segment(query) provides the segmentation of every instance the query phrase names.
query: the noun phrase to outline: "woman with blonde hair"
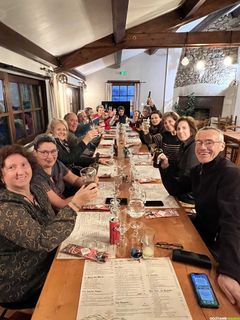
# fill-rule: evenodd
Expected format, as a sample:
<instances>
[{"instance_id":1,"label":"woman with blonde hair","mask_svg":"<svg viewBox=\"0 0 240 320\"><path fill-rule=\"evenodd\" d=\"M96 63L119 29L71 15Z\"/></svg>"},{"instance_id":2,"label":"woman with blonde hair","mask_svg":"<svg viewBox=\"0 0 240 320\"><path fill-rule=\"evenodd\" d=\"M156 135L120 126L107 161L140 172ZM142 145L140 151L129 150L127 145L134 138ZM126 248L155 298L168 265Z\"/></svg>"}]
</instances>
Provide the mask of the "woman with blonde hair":
<instances>
[{"instance_id":1,"label":"woman with blonde hair","mask_svg":"<svg viewBox=\"0 0 240 320\"><path fill-rule=\"evenodd\" d=\"M75 173L79 175L79 167L85 167L90 165L95 162L95 158L90 157L86 156L83 156L83 151L87 148L87 144L94 138L93 134L91 130L87 133L77 145L71 145L68 140L68 125L66 121L61 119L53 119L49 124L48 128L46 133L52 134L56 141L58 149L58 159L62 162Z\"/></svg>"}]
</instances>

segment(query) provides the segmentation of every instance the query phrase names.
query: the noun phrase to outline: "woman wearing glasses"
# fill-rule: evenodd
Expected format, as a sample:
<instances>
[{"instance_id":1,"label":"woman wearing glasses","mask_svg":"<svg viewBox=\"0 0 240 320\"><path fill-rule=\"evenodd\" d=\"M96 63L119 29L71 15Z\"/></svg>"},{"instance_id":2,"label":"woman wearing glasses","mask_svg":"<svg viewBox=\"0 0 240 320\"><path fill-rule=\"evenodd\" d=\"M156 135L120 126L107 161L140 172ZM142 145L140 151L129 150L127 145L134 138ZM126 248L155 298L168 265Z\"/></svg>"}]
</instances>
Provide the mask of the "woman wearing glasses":
<instances>
[{"instance_id":1,"label":"woman wearing glasses","mask_svg":"<svg viewBox=\"0 0 240 320\"><path fill-rule=\"evenodd\" d=\"M185 177L190 175L190 170L199 163L195 154L195 136L197 132L195 121L192 117L181 117L176 121L175 126L176 133L178 138L181 142L179 151L177 155L175 164L170 163L167 156L164 154L160 154L160 168L162 180L165 187L169 176L174 176L177 180L181 177ZM179 200L189 203L194 203L194 199L191 192L185 193L178 196Z\"/></svg>"},{"instance_id":2,"label":"woman wearing glasses","mask_svg":"<svg viewBox=\"0 0 240 320\"><path fill-rule=\"evenodd\" d=\"M54 138L46 134L44 134L36 137L34 141L34 154L37 160L38 166L34 171L33 180L34 184L41 185L44 190L46 191L50 202L55 209L58 210L64 207L71 201L72 197L64 198L65 183L72 186L73 193L78 188L83 185L82 178L77 176L68 169L62 162L58 160L58 151L56 142ZM90 191L89 187L85 188Z\"/></svg>"},{"instance_id":3,"label":"woman wearing glasses","mask_svg":"<svg viewBox=\"0 0 240 320\"><path fill-rule=\"evenodd\" d=\"M16 145L2 147L0 151L0 180L1 184L0 193L0 219L1 223L0 232L0 239L1 243L0 254L1 277L0 286L0 305L7 308L34 308L55 254L55 250L60 243L68 237L74 228L77 212L82 205L95 198L97 191L96 184L92 184L85 188L82 188L73 196L72 201L55 215L55 214L48 200L47 194L40 184L40 180L33 188L32 180L32 170L36 165L36 161L31 153L24 150L23 147ZM49 148L43 143L39 145L39 150L42 157L46 162L45 168L50 168L54 157L56 157L56 146L53 142L48 142ZM47 152L49 152L49 160L47 160Z\"/></svg>"}]
</instances>

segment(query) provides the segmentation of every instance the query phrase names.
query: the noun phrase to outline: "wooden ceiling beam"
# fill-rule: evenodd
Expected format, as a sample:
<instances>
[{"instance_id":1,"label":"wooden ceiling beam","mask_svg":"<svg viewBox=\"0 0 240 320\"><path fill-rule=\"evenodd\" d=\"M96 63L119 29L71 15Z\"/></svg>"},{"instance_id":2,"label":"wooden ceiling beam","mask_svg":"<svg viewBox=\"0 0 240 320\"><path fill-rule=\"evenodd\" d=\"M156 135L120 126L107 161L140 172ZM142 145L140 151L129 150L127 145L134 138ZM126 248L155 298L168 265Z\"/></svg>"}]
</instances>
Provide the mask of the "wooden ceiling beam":
<instances>
[{"instance_id":1,"label":"wooden ceiling beam","mask_svg":"<svg viewBox=\"0 0 240 320\"><path fill-rule=\"evenodd\" d=\"M183 19L181 17L182 13L180 7L168 13L134 27L127 30L125 38L131 34L135 37L137 33L143 34L144 33L148 34L161 32L173 28L178 27L191 21L207 15L211 13L236 4L240 2L240 1L228 0L206 0L201 6L195 7L194 13L189 18L189 16ZM126 48L126 44L120 43L115 44L113 35L108 35L73 52L59 57L60 63L60 67L57 68L57 71L62 71L76 67L95 60L116 52L125 48ZM142 43L141 48L151 48L145 44L147 43ZM145 42L151 42L150 40ZM139 45L135 47L139 48ZM130 47L134 49L134 46Z\"/></svg>"},{"instance_id":2,"label":"wooden ceiling beam","mask_svg":"<svg viewBox=\"0 0 240 320\"><path fill-rule=\"evenodd\" d=\"M46 51L32 42L4 24L0 21L0 46L33 60L45 65L54 67L58 66L58 62L57 58Z\"/></svg>"},{"instance_id":3,"label":"wooden ceiling beam","mask_svg":"<svg viewBox=\"0 0 240 320\"><path fill-rule=\"evenodd\" d=\"M215 32L200 32L178 33L166 32L151 34L144 33L140 34L128 34L125 41L124 40L125 49L136 49L145 47L150 48L170 48L193 47L230 47L228 46L238 47L240 44L240 31L217 31Z\"/></svg>"},{"instance_id":4,"label":"wooden ceiling beam","mask_svg":"<svg viewBox=\"0 0 240 320\"><path fill-rule=\"evenodd\" d=\"M110 36L101 39L101 41L96 41L90 45L86 46L72 54L66 56L61 60L63 67L56 71L64 71L65 68L68 69L74 68L74 66L78 66L100 58L105 55L112 54L122 49L153 48L199 47L219 47L240 46L240 31L218 31L216 32L196 32L182 33L164 32L151 34L145 33L135 33L137 34L127 33L124 39L120 44L112 45L112 41Z\"/></svg>"},{"instance_id":5,"label":"wooden ceiling beam","mask_svg":"<svg viewBox=\"0 0 240 320\"><path fill-rule=\"evenodd\" d=\"M117 43L121 42L123 39L125 35L126 27L126 21L127 17L128 7L129 0L120 0L122 1L116 0L112 0L112 10L113 28L114 42Z\"/></svg>"},{"instance_id":6,"label":"wooden ceiling beam","mask_svg":"<svg viewBox=\"0 0 240 320\"><path fill-rule=\"evenodd\" d=\"M195 14L204 3L207 0L185 0L181 7L181 18L184 19L190 17Z\"/></svg>"},{"instance_id":7,"label":"wooden ceiling beam","mask_svg":"<svg viewBox=\"0 0 240 320\"><path fill-rule=\"evenodd\" d=\"M150 48L152 49L147 49L145 52L149 55L153 55L157 52L159 48Z\"/></svg>"},{"instance_id":8,"label":"wooden ceiling beam","mask_svg":"<svg viewBox=\"0 0 240 320\"><path fill-rule=\"evenodd\" d=\"M122 50L120 50L116 52L115 51L114 56L115 63L112 67L116 69L117 69L121 68L122 54Z\"/></svg>"},{"instance_id":9,"label":"wooden ceiling beam","mask_svg":"<svg viewBox=\"0 0 240 320\"><path fill-rule=\"evenodd\" d=\"M240 1L230 0L206 0L191 17L182 18L182 14L181 10L182 6L170 12L153 19L149 21L143 23L130 29L127 30L132 33L142 33L144 32L149 33L160 32L174 28L179 27L191 21L205 16L216 11L238 4Z\"/></svg>"}]
</instances>

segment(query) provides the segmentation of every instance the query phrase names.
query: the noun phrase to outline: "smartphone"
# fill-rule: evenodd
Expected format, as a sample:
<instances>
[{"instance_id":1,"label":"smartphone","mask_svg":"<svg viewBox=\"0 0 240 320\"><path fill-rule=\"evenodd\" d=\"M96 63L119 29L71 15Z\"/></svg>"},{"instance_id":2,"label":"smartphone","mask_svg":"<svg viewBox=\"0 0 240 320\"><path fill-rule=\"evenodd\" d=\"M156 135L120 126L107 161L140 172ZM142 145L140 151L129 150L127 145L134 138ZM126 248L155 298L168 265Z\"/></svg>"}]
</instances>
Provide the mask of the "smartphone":
<instances>
[{"instance_id":1,"label":"smartphone","mask_svg":"<svg viewBox=\"0 0 240 320\"><path fill-rule=\"evenodd\" d=\"M210 282L207 275L204 273L190 273L190 279L197 299L199 306L205 308L217 308L219 307L219 303L214 292Z\"/></svg>"},{"instance_id":2,"label":"smartphone","mask_svg":"<svg viewBox=\"0 0 240 320\"><path fill-rule=\"evenodd\" d=\"M120 205L127 205L128 203L128 199L126 198L118 198L116 199L120 200ZM106 198L105 202L106 204L110 204L110 201L114 198Z\"/></svg>"},{"instance_id":3,"label":"smartphone","mask_svg":"<svg viewBox=\"0 0 240 320\"><path fill-rule=\"evenodd\" d=\"M148 207L155 207L164 206L163 202L160 200L149 200L145 202L145 206Z\"/></svg>"}]
</instances>

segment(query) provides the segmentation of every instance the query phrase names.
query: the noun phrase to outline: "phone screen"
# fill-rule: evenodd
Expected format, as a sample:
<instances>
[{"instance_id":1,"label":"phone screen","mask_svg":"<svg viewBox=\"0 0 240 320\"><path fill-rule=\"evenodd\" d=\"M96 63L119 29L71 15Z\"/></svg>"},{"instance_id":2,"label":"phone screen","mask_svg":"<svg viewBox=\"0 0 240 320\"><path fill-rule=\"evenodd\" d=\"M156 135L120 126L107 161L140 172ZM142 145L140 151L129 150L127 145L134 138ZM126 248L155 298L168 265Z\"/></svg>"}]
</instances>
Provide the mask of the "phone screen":
<instances>
[{"instance_id":1,"label":"phone screen","mask_svg":"<svg viewBox=\"0 0 240 320\"><path fill-rule=\"evenodd\" d=\"M148 207L153 207L157 206L156 207L160 206L164 206L163 202L160 200L149 200L145 202L145 206Z\"/></svg>"},{"instance_id":2,"label":"phone screen","mask_svg":"<svg viewBox=\"0 0 240 320\"><path fill-rule=\"evenodd\" d=\"M116 199L120 200L120 205L127 205L128 203L128 202L127 198L118 198ZM110 201L114 198L106 198L105 202L106 204L110 204Z\"/></svg>"},{"instance_id":3,"label":"phone screen","mask_svg":"<svg viewBox=\"0 0 240 320\"><path fill-rule=\"evenodd\" d=\"M193 285L194 290L197 297L198 302L201 307L215 308L219 308L219 304L211 285L207 275L203 273L191 273L190 275L191 281Z\"/></svg>"}]
</instances>

